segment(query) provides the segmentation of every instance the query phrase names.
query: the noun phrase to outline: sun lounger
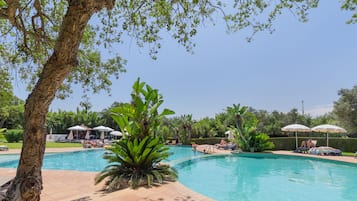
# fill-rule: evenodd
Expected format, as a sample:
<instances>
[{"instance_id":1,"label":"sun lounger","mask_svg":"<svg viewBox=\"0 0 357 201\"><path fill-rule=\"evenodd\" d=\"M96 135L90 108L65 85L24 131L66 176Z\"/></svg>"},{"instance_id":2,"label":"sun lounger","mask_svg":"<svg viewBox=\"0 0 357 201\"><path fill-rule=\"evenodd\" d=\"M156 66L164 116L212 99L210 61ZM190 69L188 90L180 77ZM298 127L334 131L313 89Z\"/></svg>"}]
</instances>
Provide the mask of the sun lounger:
<instances>
[{"instance_id":1,"label":"sun lounger","mask_svg":"<svg viewBox=\"0 0 357 201\"><path fill-rule=\"evenodd\" d=\"M313 147L315 148L311 148L309 151L310 154L319 155L338 156L341 156L342 155L342 151L341 150L330 147Z\"/></svg>"},{"instance_id":2,"label":"sun lounger","mask_svg":"<svg viewBox=\"0 0 357 201\"><path fill-rule=\"evenodd\" d=\"M0 145L0 151L8 151L8 147L5 145Z\"/></svg>"},{"instance_id":3,"label":"sun lounger","mask_svg":"<svg viewBox=\"0 0 357 201\"><path fill-rule=\"evenodd\" d=\"M220 144L215 145L217 148L218 149L230 150L234 150L238 147L237 146L235 143L231 144L230 143L223 145L218 145Z\"/></svg>"}]
</instances>

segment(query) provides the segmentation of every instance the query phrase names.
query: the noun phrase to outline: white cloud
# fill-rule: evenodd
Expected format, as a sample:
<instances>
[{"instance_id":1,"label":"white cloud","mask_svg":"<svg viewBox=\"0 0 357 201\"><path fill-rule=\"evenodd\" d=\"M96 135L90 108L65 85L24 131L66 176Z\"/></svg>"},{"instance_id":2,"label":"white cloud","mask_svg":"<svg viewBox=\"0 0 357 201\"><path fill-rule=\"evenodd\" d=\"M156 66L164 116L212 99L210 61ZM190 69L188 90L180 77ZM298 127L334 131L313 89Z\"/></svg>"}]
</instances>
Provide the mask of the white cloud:
<instances>
[{"instance_id":1,"label":"white cloud","mask_svg":"<svg viewBox=\"0 0 357 201\"><path fill-rule=\"evenodd\" d=\"M333 108L333 104L328 104L326 105L319 105L307 110L306 109L306 114L308 114L312 116L313 117L321 116L330 112L332 112Z\"/></svg>"}]
</instances>

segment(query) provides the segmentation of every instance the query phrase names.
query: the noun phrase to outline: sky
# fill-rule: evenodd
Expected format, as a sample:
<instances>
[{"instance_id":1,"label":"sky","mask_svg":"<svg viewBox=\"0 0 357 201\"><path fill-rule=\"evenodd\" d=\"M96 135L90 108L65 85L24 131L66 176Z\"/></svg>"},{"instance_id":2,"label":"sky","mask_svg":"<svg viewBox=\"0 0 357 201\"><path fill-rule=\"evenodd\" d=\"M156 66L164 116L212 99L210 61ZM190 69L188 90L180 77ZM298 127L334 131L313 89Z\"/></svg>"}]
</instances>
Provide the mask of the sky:
<instances>
[{"instance_id":1,"label":"sky","mask_svg":"<svg viewBox=\"0 0 357 201\"><path fill-rule=\"evenodd\" d=\"M157 60L151 60L146 50L140 49L136 46L134 41L130 41L125 45L117 47L121 52L122 57L128 60L127 72L121 75L118 81L113 79L111 96L105 93L90 95L90 100L93 105L92 111L100 111L108 107L114 102L129 102L132 85L139 76L142 81L159 90L163 96L164 102L163 107L176 111L176 116L187 114L192 114L194 119L212 117L216 114L224 112L227 107L238 103L260 110L288 112L295 107L300 113L304 107L304 113L314 116L321 115L332 110L333 104L339 98L338 91L343 88L351 89L357 82L357 24L349 26L345 23L349 18L351 14L340 10L338 1L320 1L320 7L310 11L309 22L301 23L289 12L279 17L274 24L275 32L271 34L264 32L259 32L249 44L245 37L250 36L250 32L244 31L231 34L227 33L223 24L212 25L208 24L200 29L198 35L194 38L195 46L193 55L187 52L171 38L164 38ZM50 107L51 111L64 110L75 110L79 105L82 89L74 88L75 93L69 98L65 100L55 100ZM21 85L17 84L14 88L14 93L25 100L28 94Z\"/></svg>"}]
</instances>

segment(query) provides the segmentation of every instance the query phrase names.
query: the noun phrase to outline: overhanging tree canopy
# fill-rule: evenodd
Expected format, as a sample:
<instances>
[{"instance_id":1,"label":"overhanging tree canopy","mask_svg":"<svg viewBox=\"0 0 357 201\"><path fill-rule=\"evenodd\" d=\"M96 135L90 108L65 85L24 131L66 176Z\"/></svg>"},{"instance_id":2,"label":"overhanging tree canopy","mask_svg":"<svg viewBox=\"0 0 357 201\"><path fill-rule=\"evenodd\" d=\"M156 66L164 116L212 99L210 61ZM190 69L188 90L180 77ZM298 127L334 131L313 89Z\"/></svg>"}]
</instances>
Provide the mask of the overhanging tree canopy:
<instances>
[{"instance_id":1,"label":"overhanging tree canopy","mask_svg":"<svg viewBox=\"0 0 357 201\"><path fill-rule=\"evenodd\" d=\"M216 14L221 14L230 30L237 31L248 27L252 29L252 33L263 30L272 30L272 22L285 8L297 14L302 21L306 20L307 11L311 8L317 6L318 0L285 0L277 1L255 0L237 0L230 2L226 5L221 1L213 0L160 0L156 1L134 0L69 0L65 1L47 0L0 0L0 68L7 70L14 69L21 78L29 81L29 88L31 92L26 100L24 122L25 131L21 157L15 179L7 193L7 200L39 200L42 186L41 168L45 146L45 119L49 106L56 95L61 98L67 97L71 84L81 84L85 91L109 90L111 76L118 78L120 72L124 71L125 62L120 56L118 52L112 51L113 57L104 61L101 56L99 48L109 48L114 44L123 42L123 36L127 35L136 39L138 46L149 44L151 57L155 58L155 54L161 46L161 35L163 30L167 31L172 37L189 50L194 46L191 39L196 33L199 26L207 21L211 21ZM342 9L355 10L356 6L355 1L344 1ZM351 22L355 22L357 16L353 14ZM92 16L99 17L94 20L90 21Z\"/></svg>"}]
</instances>

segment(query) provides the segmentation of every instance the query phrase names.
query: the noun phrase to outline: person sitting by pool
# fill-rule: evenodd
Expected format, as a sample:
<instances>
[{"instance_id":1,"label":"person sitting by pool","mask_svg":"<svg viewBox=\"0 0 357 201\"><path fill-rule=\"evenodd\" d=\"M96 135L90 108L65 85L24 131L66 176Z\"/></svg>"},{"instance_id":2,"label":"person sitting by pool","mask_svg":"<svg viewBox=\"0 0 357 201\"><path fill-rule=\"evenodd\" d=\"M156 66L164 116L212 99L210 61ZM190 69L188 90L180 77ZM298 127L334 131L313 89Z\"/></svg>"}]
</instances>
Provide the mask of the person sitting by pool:
<instances>
[{"instance_id":1,"label":"person sitting by pool","mask_svg":"<svg viewBox=\"0 0 357 201\"><path fill-rule=\"evenodd\" d=\"M306 141L302 141L300 148L301 147L302 147L306 148L307 146L307 142Z\"/></svg>"},{"instance_id":2,"label":"person sitting by pool","mask_svg":"<svg viewBox=\"0 0 357 201\"><path fill-rule=\"evenodd\" d=\"M223 148L225 148L227 146L227 142L223 139L221 139L220 143L215 145L218 149Z\"/></svg>"},{"instance_id":3,"label":"person sitting by pool","mask_svg":"<svg viewBox=\"0 0 357 201\"><path fill-rule=\"evenodd\" d=\"M301 144L301 146L297 148L294 152L299 153L308 153L306 152L310 149L307 147L307 142L306 141L302 141Z\"/></svg>"},{"instance_id":4,"label":"person sitting by pool","mask_svg":"<svg viewBox=\"0 0 357 201\"><path fill-rule=\"evenodd\" d=\"M310 139L306 142L306 146L309 150L311 148L316 147L315 143Z\"/></svg>"}]
</instances>

